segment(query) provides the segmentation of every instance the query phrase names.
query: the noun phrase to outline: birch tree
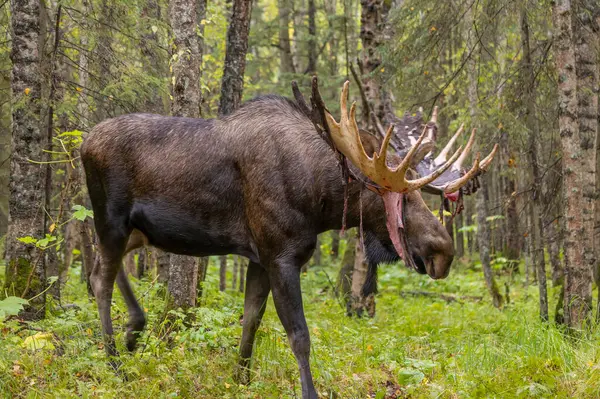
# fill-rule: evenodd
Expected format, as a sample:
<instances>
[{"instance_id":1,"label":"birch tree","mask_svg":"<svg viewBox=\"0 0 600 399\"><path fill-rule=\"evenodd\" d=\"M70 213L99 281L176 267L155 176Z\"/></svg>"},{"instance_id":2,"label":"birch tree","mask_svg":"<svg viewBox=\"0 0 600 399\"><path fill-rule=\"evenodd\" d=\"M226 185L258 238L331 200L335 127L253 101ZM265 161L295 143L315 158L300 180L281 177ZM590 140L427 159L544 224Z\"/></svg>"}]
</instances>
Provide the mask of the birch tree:
<instances>
[{"instance_id":1,"label":"birch tree","mask_svg":"<svg viewBox=\"0 0 600 399\"><path fill-rule=\"evenodd\" d=\"M36 0L12 0L11 5L12 75L11 87L13 104L12 113L12 133L10 171L9 223L6 241L6 277L4 291L11 295L31 298L29 305L20 315L26 319L39 319L45 316L45 292L46 280L44 254L36 247L35 240L44 237L44 213L43 206L45 199L44 183L45 179L45 166L31 162L31 160L42 160L45 141L41 128L41 114L40 27L40 2Z\"/></svg>"}]
</instances>

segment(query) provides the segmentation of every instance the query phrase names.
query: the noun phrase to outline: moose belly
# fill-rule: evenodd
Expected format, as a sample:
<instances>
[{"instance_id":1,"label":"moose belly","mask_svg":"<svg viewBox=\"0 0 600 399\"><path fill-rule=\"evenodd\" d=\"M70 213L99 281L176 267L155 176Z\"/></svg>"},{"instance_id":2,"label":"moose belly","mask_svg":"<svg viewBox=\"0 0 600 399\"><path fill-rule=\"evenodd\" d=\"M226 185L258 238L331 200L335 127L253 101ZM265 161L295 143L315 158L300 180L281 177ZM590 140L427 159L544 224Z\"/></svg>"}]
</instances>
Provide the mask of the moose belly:
<instances>
[{"instance_id":1,"label":"moose belly","mask_svg":"<svg viewBox=\"0 0 600 399\"><path fill-rule=\"evenodd\" d=\"M238 254L251 258L256 258L249 244L245 239L240 223L231 211L227 214L211 213L205 213L201 211L193 212L187 209L173 207L168 203L155 202L135 203L130 216L130 226L144 235L148 244L171 253L193 256L200 256Z\"/></svg>"}]
</instances>

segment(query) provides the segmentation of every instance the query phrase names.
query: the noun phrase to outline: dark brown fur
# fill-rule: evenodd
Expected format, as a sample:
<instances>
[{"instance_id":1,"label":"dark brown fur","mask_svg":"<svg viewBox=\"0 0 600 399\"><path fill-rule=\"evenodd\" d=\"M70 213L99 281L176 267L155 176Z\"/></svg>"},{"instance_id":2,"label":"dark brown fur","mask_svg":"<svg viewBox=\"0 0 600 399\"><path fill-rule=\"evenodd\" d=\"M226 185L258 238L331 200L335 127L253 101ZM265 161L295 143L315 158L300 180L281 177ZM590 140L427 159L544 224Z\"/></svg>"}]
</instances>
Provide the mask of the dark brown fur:
<instances>
[{"instance_id":1,"label":"dark brown fur","mask_svg":"<svg viewBox=\"0 0 600 399\"><path fill-rule=\"evenodd\" d=\"M137 335L145 324L143 312L137 303L121 267L121 259L126 252L147 242L168 252L197 256L237 254L250 258L247 276L243 334L240 347L242 370L248 366L255 334L261 319L268 294L272 292L275 305L300 368L303 398L316 398L308 361L310 349L309 334L303 312L300 288L300 268L311 256L319 233L341 227L344 204L344 187L336 155L319 136L308 118L290 101L281 97L267 96L249 102L233 114L221 120L208 120L168 117L144 114L127 115L102 122L86 137L81 149L99 242L100 261L92 272L92 285L97 299L108 355L116 355L110 316L110 302L115 279L125 296L131 317L128 335L128 347L133 350ZM453 256L452 240L444 228L424 204L419 193L406 194L406 233L418 264L434 278L442 278L447 275ZM349 185L348 228L359 224L359 194L363 204L363 229L368 233L367 250L372 264L399 259L388 237L383 201L377 194L361 188L356 182ZM371 152L379 143L372 135L363 137Z\"/></svg>"}]
</instances>

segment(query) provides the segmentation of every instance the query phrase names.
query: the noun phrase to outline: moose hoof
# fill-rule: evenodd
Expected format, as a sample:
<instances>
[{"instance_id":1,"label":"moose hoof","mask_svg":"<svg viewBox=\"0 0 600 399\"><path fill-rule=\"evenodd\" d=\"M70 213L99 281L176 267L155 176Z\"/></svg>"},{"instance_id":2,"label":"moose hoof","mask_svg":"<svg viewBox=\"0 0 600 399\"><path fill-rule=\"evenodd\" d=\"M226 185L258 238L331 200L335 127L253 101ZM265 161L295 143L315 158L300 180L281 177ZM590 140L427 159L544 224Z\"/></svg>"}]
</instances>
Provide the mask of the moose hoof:
<instances>
[{"instance_id":1,"label":"moose hoof","mask_svg":"<svg viewBox=\"0 0 600 399\"><path fill-rule=\"evenodd\" d=\"M146 323L145 318L137 318L130 321L127 329L126 338L126 346L129 352L134 351L137 345L137 341L142 332L144 328Z\"/></svg>"},{"instance_id":2,"label":"moose hoof","mask_svg":"<svg viewBox=\"0 0 600 399\"><path fill-rule=\"evenodd\" d=\"M250 369L245 365L239 364L236 369L236 370L234 374L234 379L238 384L247 385L250 383Z\"/></svg>"},{"instance_id":3,"label":"moose hoof","mask_svg":"<svg viewBox=\"0 0 600 399\"><path fill-rule=\"evenodd\" d=\"M126 336L126 346L128 351L133 352L137 346L138 332L133 331L129 329L128 330Z\"/></svg>"}]
</instances>

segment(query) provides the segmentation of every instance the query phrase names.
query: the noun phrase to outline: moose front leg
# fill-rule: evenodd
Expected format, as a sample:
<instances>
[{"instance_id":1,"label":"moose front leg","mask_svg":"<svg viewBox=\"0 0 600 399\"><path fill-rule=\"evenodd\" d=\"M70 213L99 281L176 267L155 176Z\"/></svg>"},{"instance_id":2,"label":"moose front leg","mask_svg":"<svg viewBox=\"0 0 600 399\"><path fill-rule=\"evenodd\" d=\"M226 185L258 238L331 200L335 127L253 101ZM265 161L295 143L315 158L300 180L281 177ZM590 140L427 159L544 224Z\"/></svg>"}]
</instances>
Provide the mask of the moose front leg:
<instances>
[{"instance_id":1,"label":"moose front leg","mask_svg":"<svg viewBox=\"0 0 600 399\"><path fill-rule=\"evenodd\" d=\"M259 327L266 308L266 304L270 289L269 277L267 272L259 263L250 262L247 269L245 295L243 323L243 331L240 346L239 374L237 375L238 381L245 384L249 383L249 366L256 332Z\"/></svg>"},{"instance_id":2,"label":"moose front leg","mask_svg":"<svg viewBox=\"0 0 600 399\"><path fill-rule=\"evenodd\" d=\"M287 263L279 259L272 267L269 273L273 298L277 313L285 329L293 352L296 358L300 372L302 395L302 399L317 399L317 395L315 390L310 368L309 360L310 352L310 337L303 310L302 298L300 284L300 265L291 262Z\"/></svg>"}]
</instances>

